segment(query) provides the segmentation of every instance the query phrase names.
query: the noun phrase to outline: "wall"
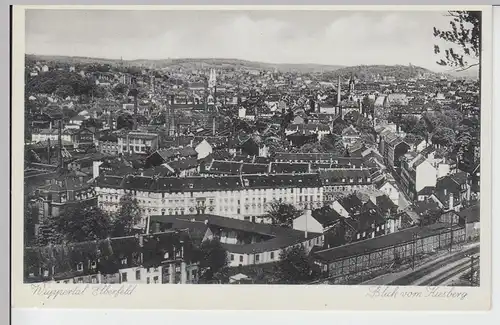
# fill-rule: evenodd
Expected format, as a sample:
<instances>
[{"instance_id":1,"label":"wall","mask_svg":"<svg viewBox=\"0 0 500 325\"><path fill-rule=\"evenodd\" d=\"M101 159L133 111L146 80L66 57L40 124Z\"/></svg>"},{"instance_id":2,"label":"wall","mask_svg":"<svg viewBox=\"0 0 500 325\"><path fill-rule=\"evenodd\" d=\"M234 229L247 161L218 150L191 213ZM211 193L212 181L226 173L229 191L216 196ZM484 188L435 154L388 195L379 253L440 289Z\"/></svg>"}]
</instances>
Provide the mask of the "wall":
<instances>
[{"instance_id":1,"label":"wall","mask_svg":"<svg viewBox=\"0 0 500 325\"><path fill-rule=\"evenodd\" d=\"M437 178L437 172L435 168L426 160L416 167L416 172L415 189L417 193L425 187L430 186L435 187Z\"/></svg>"},{"instance_id":2,"label":"wall","mask_svg":"<svg viewBox=\"0 0 500 325\"><path fill-rule=\"evenodd\" d=\"M393 263L396 255L403 259L412 258L413 255L417 256L426 253L430 253L450 245L450 232L445 232L411 241L397 244L392 246L388 246L380 250L361 255L353 256L329 262L328 265L328 280L335 284L342 284L365 275L367 276L377 268L381 268ZM453 231L453 243L459 243L465 241L465 228Z\"/></svg>"},{"instance_id":3,"label":"wall","mask_svg":"<svg viewBox=\"0 0 500 325\"><path fill-rule=\"evenodd\" d=\"M138 267L122 269L119 270L120 278L122 283L124 283L123 278L123 274L126 273L127 275L127 283L138 284L147 284L148 277L150 281L150 284L154 284L155 277L157 277L157 284L161 284L161 276L162 272L161 271L162 267L160 266L156 268L150 268ZM137 271L139 275L139 280L136 276Z\"/></svg>"},{"instance_id":4,"label":"wall","mask_svg":"<svg viewBox=\"0 0 500 325\"><path fill-rule=\"evenodd\" d=\"M323 233L323 227L317 220L312 217L312 213L311 210L305 210L304 213L293 221L293 229L304 231L319 233Z\"/></svg>"},{"instance_id":5,"label":"wall","mask_svg":"<svg viewBox=\"0 0 500 325\"><path fill-rule=\"evenodd\" d=\"M337 212L342 216L346 218L349 218L350 216L349 214L338 201L335 201L329 206Z\"/></svg>"},{"instance_id":6,"label":"wall","mask_svg":"<svg viewBox=\"0 0 500 325\"><path fill-rule=\"evenodd\" d=\"M202 141L202 142L198 144L195 148L195 150L198 154L198 155L197 159L201 159L206 157L210 154L212 153L212 148L210 144L205 140Z\"/></svg>"}]
</instances>

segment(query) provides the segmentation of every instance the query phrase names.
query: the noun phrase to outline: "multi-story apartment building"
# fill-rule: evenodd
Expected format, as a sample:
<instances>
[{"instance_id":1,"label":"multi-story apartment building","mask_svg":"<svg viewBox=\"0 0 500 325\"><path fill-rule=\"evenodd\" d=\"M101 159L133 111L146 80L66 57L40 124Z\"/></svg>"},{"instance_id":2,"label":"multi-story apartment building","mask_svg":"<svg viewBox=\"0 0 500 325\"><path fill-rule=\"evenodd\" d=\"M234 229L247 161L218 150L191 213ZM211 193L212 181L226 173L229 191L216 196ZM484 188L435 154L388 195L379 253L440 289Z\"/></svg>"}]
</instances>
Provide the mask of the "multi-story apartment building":
<instances>
[{"instance_id":1,"label":"multi-story apartment building","mask_svg":"<svg viewBox=\"0 0 500 325\"><path fill-rule=\"evenodd\" d=\"M123 237L111 238L94 241L42 247L25 247L25 282L87 283L126 283L137 284L198 283L198 266L194 258L192 242L189 234L181 230L170 230L165 232ZM69 250L71 254L64 254Z\"/></svg>"},{"instance_id":2,"label":"multi-story apartment building","mask_svg":"<svg viewBox=\"0 0 500 325\"><path fill-rule=\"evenodd\" d=\"M154 133L136 132L131 131L122 133L117 136L118 144L118 153L128 153L145 154L150 153L158 149L159 135Z\"/></svg>"},{"instance_id":3,"label":"multi-story apartment building","mask_svg":"<svg viewBox=\"0 0 500 325\"><path fill-rule=\"evenodd\" d=\"M99 206L106 211L113 212L118 211L120 198L128 192L138 200L145 222L148 215L181 215L206 213L250 221L259 221L267 212L270 203L275 200L279 202L288 203L293 205L300 209L320 207L323 203L323 190L319 176L315 174L307 174L289 175L253 175L210 177L166 177L160 178L136 176L111 176L101 175L96 181L95 189L98 196Z\"/></svg>"},{"instance_id":4,"label":"multi-story apartment building","mask_svg":"<svg viewBox=\"0 0 500 325\"><path fill-rule=\"evenodd\" d=\"M401 167L401 179L403 190L412 200L417 200L418 193L425 187L435 187L438 175L438 171L434 165L427 159L424 156L410 152L403 157Z\"/></svg>"}]
</instances>

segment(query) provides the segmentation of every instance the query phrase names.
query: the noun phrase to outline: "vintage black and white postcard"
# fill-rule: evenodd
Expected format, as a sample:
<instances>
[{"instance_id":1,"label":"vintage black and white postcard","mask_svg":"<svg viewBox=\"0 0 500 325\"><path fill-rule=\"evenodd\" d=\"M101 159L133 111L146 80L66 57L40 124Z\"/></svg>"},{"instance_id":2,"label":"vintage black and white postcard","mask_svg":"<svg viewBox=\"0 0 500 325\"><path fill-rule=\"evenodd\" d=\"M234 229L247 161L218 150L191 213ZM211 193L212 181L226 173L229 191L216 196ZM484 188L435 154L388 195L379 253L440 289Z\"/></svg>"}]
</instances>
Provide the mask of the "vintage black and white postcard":
<instances>
[{"instance_id":1,"label":"vintage black and white postcard","mask_svg":"<svg viewBox=\"0 0 500 325\"><path fill-rule=\"evenodd\" d=\"M490 7L402 7L150 6L15 6L13 30L13 109L12 268L13 307L225 309L376 309L489 310L491 297L491 32L492 13Z\"/></svg>"}]
</instances>

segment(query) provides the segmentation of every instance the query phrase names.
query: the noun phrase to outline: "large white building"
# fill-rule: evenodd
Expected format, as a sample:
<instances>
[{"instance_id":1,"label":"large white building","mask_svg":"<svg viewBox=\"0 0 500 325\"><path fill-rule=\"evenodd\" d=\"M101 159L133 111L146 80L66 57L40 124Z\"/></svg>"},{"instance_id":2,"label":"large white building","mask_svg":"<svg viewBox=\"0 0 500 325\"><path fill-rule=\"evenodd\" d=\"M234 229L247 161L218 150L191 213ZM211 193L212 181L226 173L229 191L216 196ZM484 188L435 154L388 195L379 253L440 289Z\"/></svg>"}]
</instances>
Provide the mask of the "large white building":
<instances>
[{"instance_id":1,"label":"large white building","mask_svg":"<svg viewBox=\"0 0 500 325\"><path fill-rule=\"evenodd\" d=\"M97 179L95 189L98 196L98 205L107 212L118 212L120 198L128 192L136 198L142 211L145 223L147 216L153 215L164 215L215 214L231 218L257 222L267 213L270 203L276 201L291 204L301 209L322 207L323 201L323 190L319 176L315 174L304 174L296 175L289 174L285 175L255 175L208 177L189 177L183 178L171 177L159 178L136 176L110 176L102 175Z\"/></svg>"}]
</instances>

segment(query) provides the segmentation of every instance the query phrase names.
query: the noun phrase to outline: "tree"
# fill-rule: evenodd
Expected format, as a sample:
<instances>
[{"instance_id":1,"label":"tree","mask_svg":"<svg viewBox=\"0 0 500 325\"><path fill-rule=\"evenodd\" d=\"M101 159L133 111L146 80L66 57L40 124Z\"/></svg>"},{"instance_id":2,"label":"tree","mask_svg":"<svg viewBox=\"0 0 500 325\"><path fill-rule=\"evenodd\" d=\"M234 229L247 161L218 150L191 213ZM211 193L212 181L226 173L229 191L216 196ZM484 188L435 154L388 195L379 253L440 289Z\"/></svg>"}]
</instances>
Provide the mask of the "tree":
<instances>
[{"instance_id":1,"label":"tree","mask_svg":"<svg viewBox=\"0 0 500 325\"><path fill-rule=\"evenodd\" d=\"M28 202L26 200L24 207L24 242L25 246L29 246L32 242L33 241L35 228L33 210L32 205Z\"/></svg>"},{"instance_id":2,"label":"tree","mask_svg":"<svg viewBox=\"0 0 500 325\"><path fill-rule=\"evenodd\" d=\"M276 263L275 272L278 284L302 284L314 280L315 276L308 259L304 246L300 245L300 244L284 250L280 254L280 260Z\"/></svg>"},{"instance_id":3,"label":"tree","mask_svg":"<svg viewBox=\"0 0 500 325\"><path fill-rule=\"evenodd\" d=\"M427 226L436 223L439 219L442 214L442 210L440 209L429 209L421 215L419 216L418 223L421 226Z\"/></svg>"},{"instance_id":4,"label":"tree","mask_svg":"<svg viewBox=\"0 0 500 325\"><path fill-rule=\"evenodd\" d=\"M122 114L124 115L120 115L117 119L117 129L132 129L134 125L134 118L129 114Z\"/></svg>"},{"instance_id":5,"label":"tree","mask_svg":"<svg viewBox=\"0 0 500 325\"><path fill-rule=\"evenodd\" d=\"M419 119L413 116L405 116L401 118L400 123L401 130L406 133L408 133L412 132L412 131L419 121Z\"/></svg>"},{"instance_id":6,"label":"tree","mask_svg":"<svg viewBox=\"0 0 500 325\"><path fill-rule=\"evenodd\" d=\"M273 225L277 225L285 227L292 227L293 223L293 220L300 216L302 212L298 210L291 204L281 203L277 201L272 201L266 215L265 214L264 218L270 220Z\"/></svg>"},{"instance_id":7,"label":"tree","mask_svg":"<svg viewBox=\"0 0 500 325\"><path fill-rule=\"evenodd\" d=\"M198 256L200 272L200 281L206 283L211 283L215 281L219 282L223 281L227 277L228 257L228 253L217 238L203 241L197 252Z\"/></svg>"},{"instance_id":8,"label":"tree","mask_svg":"<svg viewBox=\"0 0 500 325\"><path fill-rule=\"evenodd\" d=\"M110 218L109 215L97 207L87 207L82 205L78 205L63 212L56 222L56 228L62 235L64 242L79 242L103 239L109 236L111 228Z\"/></svg>"},{"instance_id":9,"label":"tree","mask_svg":"<svg viewBox=\"0 0 500 325\"><path fill-rule=\"evenodd\" d=\"M74 88L67 84L63 84L63 85L58 86L55 92L56 95L62 97L62 98L66 98L74 95Z\"/></svg>"},{"instance_id":10,"label":"tree","mask_svg":"<svg viewBox=\"0 0 500 325\"><path fill-rule=\"evenodd\" d=\"M451 19L450 24L451 30L442 30L434 27L434 36L449 43L453 44L453 46L445 50L444 55L437 63L443 66L448 66L462 70L462 71L480 64L481 50L481 11L451 11L447 14ZM433 45L435 54L441 54L441 48L437 45ZM480 62L471 63L470 60Z\"/></svg>"},{"instance_id":11,"label":"tree","mask_svg":"<svg viewBox=\"0 0 500 325\"><path fill-rule=\"evenodd\" d=\"M345 156L346 154L346 149L344 146L341 136L334 134L327 134L321 139L320 143L322 151L322 152L329 153L334 153L338 155L339 156Z\"/></svg>"},{"instance_id":12,"label":"tree","mask_svg":"<svg viewBox=\"0 0 500 325\"><path fill-rule=\"evenodd\" d=\"M114 86L113 91L114 93L118 95L122 95L126 94L128 89L127 85L126 85L122 83L118 83L118 84Z\"/></svg>"},{"instance_id":13,"label":"tree","mask_svg":"<svg viewBox=\"0 0 500 325\"><path fill-rule=\"evenodd\" d=\"M141 218L141 211L137 199L133 197L128 193L120 198L120 205L117 214L114 218L112 226L113 230L113 236L118 237L132 235L134 227L140 222Z\"/></svg>"},{"instance_id":14,"label":"tree","mask_svg":"<svg viewBox=\"0 0 500 325\"><path fill-rule=\"evenodd\" d=\"M455 141L455 133L452 129L445 127L441 127L436 130L432 137L432 143L437 145L439 146L443 146L448 147L453 145Z\"/></svg>"},{"instance_id":15,"label":"tree","mask_svg":"<svg viewBox=\"0 0 500 325\"><path fill-rule=\"evenodd\" d=\"M60 230L60 226L58 223L58 218L54 216L50 215L41 220L36 237L36 246L46 246L50 244L58 244L62 243L64 237Z\"/></svg>"}]
</instances>

